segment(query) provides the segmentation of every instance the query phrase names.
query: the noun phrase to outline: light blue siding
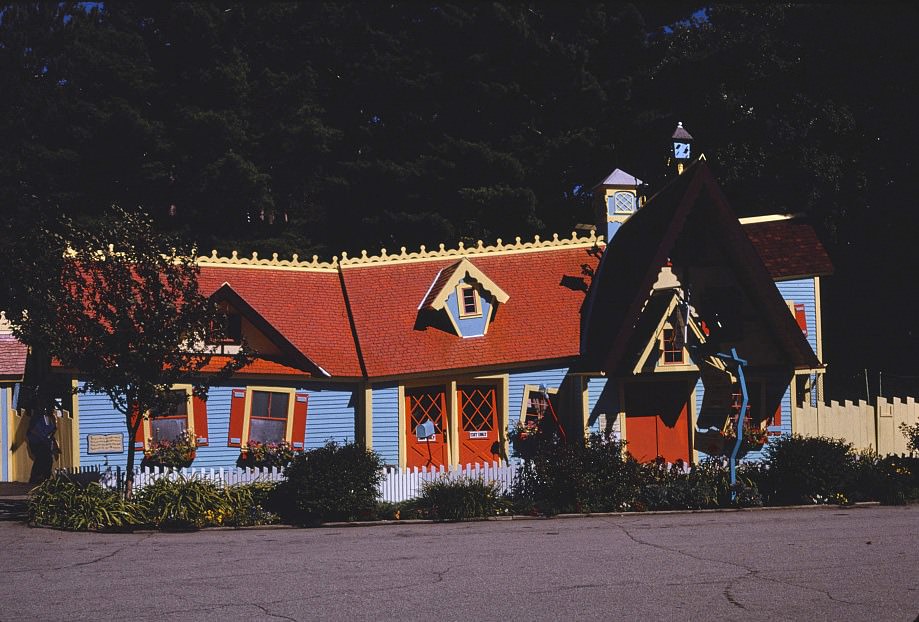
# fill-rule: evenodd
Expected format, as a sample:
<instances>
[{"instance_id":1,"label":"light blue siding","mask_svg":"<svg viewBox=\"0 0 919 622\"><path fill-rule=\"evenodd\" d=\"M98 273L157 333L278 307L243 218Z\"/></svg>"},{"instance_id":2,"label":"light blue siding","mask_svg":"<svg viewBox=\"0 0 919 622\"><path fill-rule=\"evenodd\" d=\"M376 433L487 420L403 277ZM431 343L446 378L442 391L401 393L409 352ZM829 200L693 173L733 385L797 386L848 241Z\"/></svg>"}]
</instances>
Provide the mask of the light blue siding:
<instances>
[{"instance_id":1,"label":"light blue siding","mask_svg":"<svg viewBox=\"0 0 919 622\"><path fill-rule=\"evenodd\" d=\"M807 339L815 353L816 351L816 306L815 283L814 278L807 278L787 281L777 282L776 285L783 298L787 301L792 301L799 304L804 304L807 323Z\"/></svg>"},{"instance_id":2,"label":"light blue siding","mask_svg":"<svg viewBox=\"0 0 919 622\"><path fill-rule=\"evenodd\" d=\"M198 448L193 466L209 468L230 467L235 466L240 454L239 447L228 447L230 409L232 389L241 385L232 386L216 386L209 389L207 401L208 436L208 445Z\"/></svg>"},{"instance_id":3,"label":"light blue siding","mask_svg":"<svg viewBox=\"0 0 919 622\"><path fill-rule=\"evenodd\" d=\"M816 311L816 291L814 278L803 278L794 280L778 282L776 284L781 294L786 301L793 301L799 304L804 304L807 327L807 340L814 352L817 352ZM791 434L791 397L788 392L782 402L782 432ZM816 406L817 394L816 390L811 390L811 404ZM816 384L816 377L812 377L812 383Z\"/></svg>"},{"instance_id":4,"label":"light blue siding","mask_svg":"<svg viewBox=\"0 0 919 622\"><path fill-rule=\"evenodd\" d=\"M124 414L116 410L112 402L106 395L98 393L87 393L77 395L79 410L79 432L80 466L115 466L126 467L128 446L132 439L128 438ZM123 439L122 445L123 449L122 453L99 454L89 455L87 437L96 434L121 434ZM140 452L136 459L138 466L143 456Z\"/></svg>"},{"instance_id":5,"label":"light blue siding","mask_svg":"<svg viewBox=\"0 0 919 622\"><path fill-rule=\"evenodd\" d=\"M700 377L696 382L695 391L696 398L695 409L695 418L691 423L694 427L698 424L697 419L700 412L701 412L704 395L704 385Z\"/></svg>"},{"instance_id":6,"label":"light blue siding","mask_svg":"<svg viewBox=\"0 0 919 622\"><path fill-rule=\"evenodd\" d=\"M128 439L123 415L117 411L106 396L99 394L83 394L78 397L80 410L80 455L81 465L112 465L126 467ZM306 448L321 447L329 438L341 442L354 441L355 412L353 401L353 391L349 388L318 385L302 385L296 389L310 393L306 429ZM241 388L246 385L235 384L231 386L214 386L209 390L207 404L208 444L197 449L193 467L214 468L235 466L241 450L236 447L228 447L231 394L233 388ZM124 435L124 452L119 454L89 455L87 451L87 435L92 434L107 434L120 433ZM139 465L144 455L139 451L135 462Z\"/></svg>"},{"instance_id":7,"label":"light blue siding","mask_svg":"<svg viewBox=\"0 0 919 622\"><path fill-rule=\"evenodd\" d=\"M399 427L398 420L399 414L398 389L396 385L373 387L372 392L373 426L372 427L373 449L381 455L385 463L391 465L397 465L399 457Z\"/></svg>"},{"instance_id":8,"label":"light blue siding","mask_svg":"<svg viewBox=\"0 0 919 622\"><path fill-rule=\"evenodd\" d=\"M310 391L306 429L305 448L311 449L323 446L327 441L331 440L341 443L354 442L355 422L355 396L352 390L339 390L328 390Z\"/></svg>"},{"instance_id":9,"label":"light blue siding","mask_svg":"<svg viewBox=\"0 0 919 622\"><path fill-rule=\"evenodd\" d=\"M605 414L608 422L612 422L613 418L621 411L618 391L614 383L608 383L607 378L589 378L587 382L588 398L588 427L591 432L600 432L599 415Z\"/></svg>"}]
</instances>

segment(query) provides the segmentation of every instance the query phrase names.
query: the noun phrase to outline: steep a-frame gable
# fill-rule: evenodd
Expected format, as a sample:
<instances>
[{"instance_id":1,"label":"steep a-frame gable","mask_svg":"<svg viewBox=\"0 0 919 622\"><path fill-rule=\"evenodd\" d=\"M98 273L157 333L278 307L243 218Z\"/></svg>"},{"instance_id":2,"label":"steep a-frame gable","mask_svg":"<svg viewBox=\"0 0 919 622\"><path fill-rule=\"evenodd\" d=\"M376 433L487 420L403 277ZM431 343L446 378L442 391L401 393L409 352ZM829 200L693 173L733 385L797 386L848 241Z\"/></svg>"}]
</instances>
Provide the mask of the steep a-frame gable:
<instances>
[{"instance_id":1,"label":"steep a-frame gable","mask_svg":"<svg viewBox=\"0 0 919 622\"><path fill-rule=\"evenodd\" d=\"M629 345L662 267L672 258L675 269L690 270L682 279L691 286L694 276L691 271L701 260L693 254L708 247L729 274L731 283L738 286L749 308L755 309L772 345L794 369L814 369L820 364L783 300L765 266L728 205L704 161L697 161L653 198L623 225L604 253L592 291L584 307L585 328L582 346L584 368L619 373L630 356ZM717 314L716 304L703 311ZM697 238L704 238L704 244L694 244Z\"/></svg>"}]
</instances>

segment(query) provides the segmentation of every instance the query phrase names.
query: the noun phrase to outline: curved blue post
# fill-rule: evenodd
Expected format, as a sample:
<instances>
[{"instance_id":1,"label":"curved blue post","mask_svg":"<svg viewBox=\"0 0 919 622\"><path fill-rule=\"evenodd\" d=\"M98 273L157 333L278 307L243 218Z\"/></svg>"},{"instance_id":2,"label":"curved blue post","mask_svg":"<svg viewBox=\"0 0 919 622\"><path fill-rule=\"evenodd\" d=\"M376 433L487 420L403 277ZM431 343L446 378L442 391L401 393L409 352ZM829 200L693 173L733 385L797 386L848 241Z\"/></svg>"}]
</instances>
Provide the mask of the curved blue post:
<instances>
[{"instance_id":1,"label":"curved blue post","mask_svg":"<svg viewBox=\"0 0 919 622\"><path fill-rule=\"evenodd\" d=\"M731 348L731 354L729 355L719 353L718 356L724 359L734 361L737 365L737 371L739 383L741 389L742 401L740 411L738 417L736 431L736 440L729 459L730 481L732 492L732 501L736 496L736 492L734 489L736 482L736 458L742 444L743 424L745 419L748 401L748 393L743 368L747 363L747 361L738 357L736 348Z\"/></svg>"}]
</instances>

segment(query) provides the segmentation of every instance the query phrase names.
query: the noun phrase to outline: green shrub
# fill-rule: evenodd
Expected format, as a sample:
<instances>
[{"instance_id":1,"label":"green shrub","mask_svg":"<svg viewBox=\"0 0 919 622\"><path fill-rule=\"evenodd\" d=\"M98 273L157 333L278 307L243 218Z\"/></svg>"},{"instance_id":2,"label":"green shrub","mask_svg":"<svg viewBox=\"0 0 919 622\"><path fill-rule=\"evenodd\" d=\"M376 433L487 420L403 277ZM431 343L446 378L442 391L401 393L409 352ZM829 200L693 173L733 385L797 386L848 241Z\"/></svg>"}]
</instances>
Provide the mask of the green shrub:
<instances>
[{"instance_id":1,"label":"green shrub","mask_svg":"<svg viewBox=\"0 0 919 622\"><path fill-rule=\"evenodd\" d=\"M513 490L514 507L517 512L551 514L573 512L619 511L629 509L636 503L641 482L640 465L623 451L624 443L593 433L584 444L554 444L545 447L519 469Z\"/></svg>"},{"instance_id":2,"label":"green shrub","mask_svg":"<svg viewBox=\"0 0 919 622\"><path fill-rule=\"evenodd\" d=\"M766 502L772 505L823 503L846 503L856 484L858 473L857 457L851 445L839 440L822 437L804 437L799 435L780 436L770 442L766 450L764 464L766 468L759 485Z\"/></svg>"},{"instance_id":3,"label":"green shrub","mask_svg":"<svg viewBox=\"0 0 919 622\"><path fill-rule=\"evenodd\" d=\"M879 457L873 452L867 451L859 454L856 460L856 474L853 487L849 494L850 501L878 501L885 504L900 505L919 498L919 458L903 458L896 456Z\"/></svg>"},{"instance_id":4,"label":"green shrub","mask_svg":"<svg viewBox=\"0 0 919 622\"><path fill-rule=\"evenodd\" d=\"M135 496L136 503L142 508L149 524L158 528L181 529L222 525L225 517L232 511L222 485L203 478L195 477L174 476L162 477L140 489Z\"/></svg>"},{"instance_id":5,"label":"green shrub","mask_svg":"<svg viewBox=\"0 0 919 622\"><path fill-rule=\"evenodd\" d=\"M444 477L425 483L417 505L426 511L431 519L443 521L456 521L495 516L504 508L498 486L491 482L486 482L480 478L457 478Z\"/></svg>"},{"instance_id":6,"label":"green shrub","mask_svg":"<svg viewBox=\"0 0 919 622\"><path fill-rule=\"evenodd\" d=\"M686 468L681 462L668 466L661 461L642 465L638 500L641 509L661 510L700 509L722 507L732 505L729 471L724 460L710 459Z\"/></svg>"},{"instance_id":7,"label":"green shrub","mask_svg":"<svg viewBox=\"0 0 919 622\"><path fill-rule=\"evenodd\" d=\"M46 481L31 491L28 507L29 520L36 524L65 529L82 531L127 528L143 522L143 515L136 504L124 500L118 492L109 490L94 481L84 485L61 477L54 477Z\"/></svg>"},{"instance_id":8,"label":"green shrub","mask_svg":"<svg viewBox=\"0 0 919 622\"><path fill-rule=\"evenodd\" d=\"M277 487L272 506L285 521L302 525L315 524L328 521L365 519L373 515L376 507L379 484L383 476L381 458L375 453L353 443L339 444L330 441L323 447L311 450L295 456L286 472L287 480Z\"/></svg>"},{"instance_id":9,"label":"green shrub","mask_svg":"<svg viewBox=\"0 0 919 622\"><path fill-rule=\"evenodd\" d=\"M223 517L221 524L227 526L241 527L247 526L273 524L279 522L279 517L267 509L278 484L267 482L256 482L252 483L225 487L224 492L226 499L226 513Z\"/></svg>"}]
</instances>

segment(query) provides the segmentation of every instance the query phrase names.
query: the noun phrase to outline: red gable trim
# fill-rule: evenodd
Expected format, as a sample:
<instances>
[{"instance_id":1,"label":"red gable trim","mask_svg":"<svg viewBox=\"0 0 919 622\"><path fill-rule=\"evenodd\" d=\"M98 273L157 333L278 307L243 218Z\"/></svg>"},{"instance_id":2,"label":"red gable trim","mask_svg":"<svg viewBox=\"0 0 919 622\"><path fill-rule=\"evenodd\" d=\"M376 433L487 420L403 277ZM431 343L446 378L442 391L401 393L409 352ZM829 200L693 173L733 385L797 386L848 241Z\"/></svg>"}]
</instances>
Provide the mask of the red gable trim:
<instances>
[{"instance_id":1,"label":"red gable trim","mask_svg":"<svg viewBox=\"0 0 919 622\"><path fill-rule=\"evenodd\" d=\"M233 376L250 375L295 376L300 378L313 377L309 372L274 361L261 358L257 358L236 372ZM221 355L211 357L207 364L199 371L202 373L215 373L221 371L229 361L231 357Z\"/></svg>"}]
</instances>

